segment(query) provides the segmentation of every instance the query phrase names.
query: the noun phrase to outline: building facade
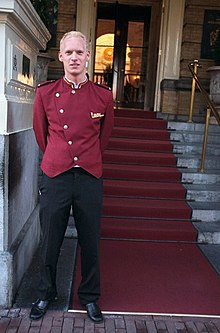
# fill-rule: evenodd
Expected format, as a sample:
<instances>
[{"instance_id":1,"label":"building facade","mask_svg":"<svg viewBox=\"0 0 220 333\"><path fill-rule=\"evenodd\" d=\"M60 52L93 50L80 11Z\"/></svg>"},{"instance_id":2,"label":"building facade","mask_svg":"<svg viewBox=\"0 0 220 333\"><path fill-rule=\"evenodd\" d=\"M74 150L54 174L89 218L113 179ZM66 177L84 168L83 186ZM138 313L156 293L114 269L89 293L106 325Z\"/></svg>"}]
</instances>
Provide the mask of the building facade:
<instances>
[{"instance_id":1,"label":"building facade","mask_svg":"<svg viewBox=\"0 0 220 333\"><path fill-rule=\"evenodd\" d=\"M40 64L43 53L39 57L39 51L47 50L46 58L49 56L55 60L50 62L47 79L56 79L63 75L62 64L58 61L59 41L64 33L71 30L80 30L86 35L90 43L91 59L88 65L88 73L91 80L109 85L112 89L116 106L152 110L171 116L186 116L189 111L192 78L187 65L198 59L201 66L198 68L199 76L207 90L209 89L209 73L207 69L215 64L212 58L212 49L220 29L220 0L123 0L117 1L109 0L53 0L58 3L57 20L50 23L47 30L34 8L30 0L0 0L0 44L3 52L0 61L0 212L0 306L10 306L25 272L31 261L40 239L40 229L38 215L38 198L37 193L38 183L39 153L32 130L32 111L35 88L39 80L38 69L44 71ZM194 114L203 116L206 108L197 92L194 107ZM48 44L51 34L52 38Z\"/></svg>"},{"instance_id":2,"label":"building facade","mask_svg":"<svg viewBox=\"0 0 220 333\"><path fill-rule=\"evenodd\" d=\"M213 40L218 32L220 25L220 4L218 0L144 0L136 1L128 0L114 1L74 0L70 1L58 0L58 15L56 29L56 44L48 50L55 60L49 67L49 78L56 78L62 75L62 66L57 60L57 54L59 46L59 41L64 32L71 30L80 30L85 34L90 42L91 52L91 59L88 70L91 79L110 85L113 91L116 105L122 106L139 107L170 114L187 114L189 110L192 78L187 65L198 59L201 66L198 70L199 76L207 90L209 86L209 74L206 70L215 63L212 58L212 50ZM201 97L196 95L194 112L203 115L205 110Z\"/></svg>"}]
</instances>

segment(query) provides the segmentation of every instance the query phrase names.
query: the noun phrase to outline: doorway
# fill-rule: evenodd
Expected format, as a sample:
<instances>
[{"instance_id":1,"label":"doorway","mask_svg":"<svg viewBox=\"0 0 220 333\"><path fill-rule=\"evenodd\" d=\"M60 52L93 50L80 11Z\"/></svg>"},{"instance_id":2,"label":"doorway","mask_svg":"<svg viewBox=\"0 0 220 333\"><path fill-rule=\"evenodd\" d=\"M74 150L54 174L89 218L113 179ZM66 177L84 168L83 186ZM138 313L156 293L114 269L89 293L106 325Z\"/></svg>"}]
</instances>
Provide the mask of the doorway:
<instances>
[{"instance_id":1,"label":"doorway","mask_svg":"<svg viewBox=\"0 0 220 333\"><path fill-rule=\"evenodd\" d=\"M105 3L99 2L97 10L96 37L94 68L94 81L108 85L112 90L116 106L134 108L145 108L149 109L153 107L156 74L155 65L157 62L157 57L151 55L156 54L158 37L154 35L154 45L151 41L150 35L155 26L152 22L152 6L138 6L115 3ZM153 79L154 84L152 84L152 75Z\"/></svg>"}]
</instances>

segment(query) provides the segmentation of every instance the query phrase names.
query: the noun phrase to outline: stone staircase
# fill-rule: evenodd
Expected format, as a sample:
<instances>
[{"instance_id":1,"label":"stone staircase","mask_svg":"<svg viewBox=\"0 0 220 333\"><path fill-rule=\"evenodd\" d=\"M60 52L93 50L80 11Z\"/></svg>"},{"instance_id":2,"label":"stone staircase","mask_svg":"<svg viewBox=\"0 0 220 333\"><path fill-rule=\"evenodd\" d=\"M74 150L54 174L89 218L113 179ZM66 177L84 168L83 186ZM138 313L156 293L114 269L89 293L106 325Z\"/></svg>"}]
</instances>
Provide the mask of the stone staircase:
<instances>
[{"instance_id":1,"label":"stone staircase","mask_svg":"<svg viewBox=\"0 0 220 333\"><path fill-rule=\"evenodd\" d=\"M199 168L201 157L204 128L204 120L196 123L188 123L186 119L179 120L167 119L167 115L158 113L157 117L166 119L168 121L167 126L170 131L170 136L173 146L173 150L178 160L177 163L182 175L182 183L187 191L186 197L189 204L193 211L192 218L192 222L198 231L198 243L202 245L220 245L220 126L211 124L209 127L209 132L205 171L200 173ZM67 229L66 237L77 237L75 226L70 223ZM219 263L219 273L220 271L220 261Z\"/></svg>"},{"instance_id":2,"label":"stone staircase","mask_svg":"<svg viewBox=\"0 0 220 333\"><path fill-rule=\"evenodd\" d=\"M201 157L204 128L204 124L200 123L189 123L181 121L168 121L168 127L170 131L170 135L173 145L173 150L177 158L177 164L182 173L182 182L187 190L187 200L193 211L192 216L193 225L198 229L198 243L216 244L220 244L220 126L212 124L209 127L208 143L205 168L205 172L200 172L199 169Z\"/></svg>"}]
</instances>

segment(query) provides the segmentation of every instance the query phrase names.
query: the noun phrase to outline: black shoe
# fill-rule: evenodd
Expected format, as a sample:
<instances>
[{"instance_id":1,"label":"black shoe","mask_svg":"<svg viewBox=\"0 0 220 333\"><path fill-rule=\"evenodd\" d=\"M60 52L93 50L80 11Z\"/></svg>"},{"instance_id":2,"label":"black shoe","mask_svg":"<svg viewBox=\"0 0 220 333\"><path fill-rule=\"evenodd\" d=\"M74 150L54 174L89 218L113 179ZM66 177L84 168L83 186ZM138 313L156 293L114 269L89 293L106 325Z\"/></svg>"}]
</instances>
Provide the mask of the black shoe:
<instances>
[{"instance_id":1,"label":"black shoe","mask_svg":"<svg viewBox=\"0 0 220 333\"><path fill-rule=\"evenodd\" d=\"M102 313L99 307L95 302L92 302L87 304L86 303L85 307L87 311L87 314L90 319L96 323L100 323L103 322L103 318Z\"/></svg>"},{"instance_id":2,"label":"black shoe","mask_svg":"<svg viewBox=\"0 0 220 333\"><path fill-rule=\"evenodd\" d=\"M47 310L50 302L52 301L50 300L42 300L38 299L33 305L31 309L30 314L29 316L31 320L37 320L43 317Z\"/></svg>"}]
</instances>

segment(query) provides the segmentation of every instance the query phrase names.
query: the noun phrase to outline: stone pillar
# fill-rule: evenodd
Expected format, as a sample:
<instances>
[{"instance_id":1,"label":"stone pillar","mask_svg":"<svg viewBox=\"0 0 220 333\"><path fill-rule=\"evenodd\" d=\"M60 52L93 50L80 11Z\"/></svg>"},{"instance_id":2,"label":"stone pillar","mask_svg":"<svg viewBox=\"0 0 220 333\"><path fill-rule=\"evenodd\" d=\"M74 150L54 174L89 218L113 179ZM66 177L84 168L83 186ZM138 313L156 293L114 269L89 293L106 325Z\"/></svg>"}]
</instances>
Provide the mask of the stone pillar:
<instances>
[{"instance_id":1,"label":"stone pillar","mask_svg":"<svg viewBox=\"0 0 220 333\"><path fill-rule=\"evenodd\" d=\"M37 57L39 50L45 49L50 35L32 6L30 0L0 0L0 47L1 51L0 64L0 307L8 307L12 305L13 299L24 273L28 267L39 242L40 231L37 208L38 198L38 148L36 144L32 128L32 111L36 82Z\"/></svg>"},{"instance_id":2,"label":"stone pillar","mask_svg":"<svg viewBox=\"0 0 220 333\"><path fill-rule=\"evenodd\" d=\"M163 0L163 6L161 22L160 41L158 63L157 79L156 88L155 101L155 105L154 110L159 111L160 109L160 85L163 80L179 80L180 61L180 57L182 38L183 22L185 6L185 0Z\"/></svg>"},{"instance_id":3,"label":"stone pillar","mask_svg":"<svg viewBox=\"0 0 220 333\"><path fill-rule=\"evenodd\" d=\"M87 71L91 80L93 79L93 54L95 47L94 43L95 37L96 16L97 6L97 2L94 0L81 0L77 2L76 30L81 31L86 37L90 44L90 48L92 52Z\"/></svg>"}]
</instances>

